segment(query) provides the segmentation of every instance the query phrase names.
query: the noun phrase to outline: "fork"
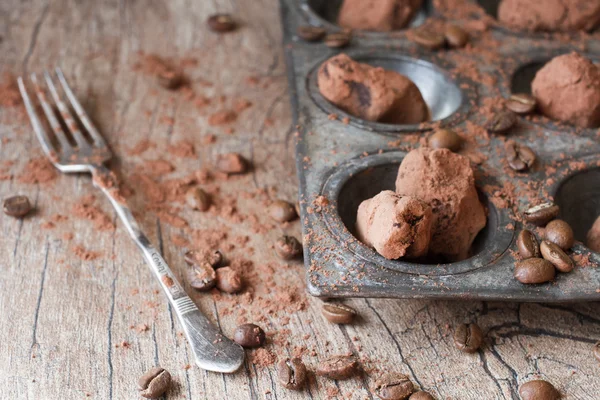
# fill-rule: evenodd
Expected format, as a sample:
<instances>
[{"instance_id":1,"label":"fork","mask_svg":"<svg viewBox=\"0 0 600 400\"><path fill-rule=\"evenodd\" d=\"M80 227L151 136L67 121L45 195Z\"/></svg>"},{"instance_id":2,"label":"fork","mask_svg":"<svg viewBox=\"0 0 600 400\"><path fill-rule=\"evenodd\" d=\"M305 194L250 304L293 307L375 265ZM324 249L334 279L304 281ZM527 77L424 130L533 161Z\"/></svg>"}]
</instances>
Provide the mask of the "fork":
<instances>
[{"instance_id":1,"label":"fork","mask_svg":"<svg viewBox=\"0 0 600 400\"><path fill-rule=\"evenodd\" d=\"M110 150L70 88L60 68L56 68L56 75L64 93L81 124L78 124L69 107L61 98L50 73L44 71L44 77L51 97L54 101L57 112L39 83L35 74L30 75L34 91L54 135L54 142L44 127L29 96L22 77L18 77L18 86L34 130L44 152L56 168L65 173L91 173L94 186L98 187L106 195L133 239L141 251L175 311L194 354L195 361L200 368L217 372L230 373L236 371L244 361L244 349L227 338L204 316L186 293L161 255L141 230L125 200L119 191L115 175L104 165L112 156ZM87 136L81 131L87 131Z\"/></svg>"}]
</instances>

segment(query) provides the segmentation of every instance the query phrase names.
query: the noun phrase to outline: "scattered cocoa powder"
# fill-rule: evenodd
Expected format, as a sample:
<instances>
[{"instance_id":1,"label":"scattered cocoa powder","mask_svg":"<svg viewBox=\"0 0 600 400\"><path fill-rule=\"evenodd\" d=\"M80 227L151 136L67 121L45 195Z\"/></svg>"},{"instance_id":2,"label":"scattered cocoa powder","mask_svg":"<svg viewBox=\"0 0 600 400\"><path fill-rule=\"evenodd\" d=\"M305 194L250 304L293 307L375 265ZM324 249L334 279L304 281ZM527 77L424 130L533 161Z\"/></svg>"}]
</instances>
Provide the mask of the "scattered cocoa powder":
<instances>
[{"instance_id":1,"label":"scattered cocoa powder","mask_svg":"<svg viewBox=\"0 0 600 400\"><path fill-rule=\"evenodd\" d=\"M101 253L95 251L91 251L86 249L81 245L75 245L71 247L71 249L72 253L79 258L84 261L91 261L95 260L100 257Z\"/></svg>"},{"instance_id":2,"label":"scattered cocoa powder","mask_svg":"<svg viewBox=\"0 0 600 400\"><path fill-rule=\"evenodd\" d=\"M19 182L23 183L32 184L38 183L45 184L52 182L57 178L58 174L55 168L46 157L40 157L29 160L18 177Z\"/></svg>"}]
</instances>

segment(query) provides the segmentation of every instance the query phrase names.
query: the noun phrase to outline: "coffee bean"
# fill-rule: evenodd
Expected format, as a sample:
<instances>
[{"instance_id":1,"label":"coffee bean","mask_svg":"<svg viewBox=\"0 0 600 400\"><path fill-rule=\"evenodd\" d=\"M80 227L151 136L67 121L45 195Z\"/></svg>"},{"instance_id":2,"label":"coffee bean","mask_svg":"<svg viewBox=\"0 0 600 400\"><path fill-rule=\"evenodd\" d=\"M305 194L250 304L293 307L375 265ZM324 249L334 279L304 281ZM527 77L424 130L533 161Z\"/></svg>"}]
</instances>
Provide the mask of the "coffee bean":
<instances>
[{"instance_id":1,"label":"coffee bean","mask_svg":"<svg viewBox=\"0 0 600 400\"><path fill-rule=\"evenodd\" d=\"M208 263L211 267L216 268L221 264L223 260L223 256L220 250L216 250L211 252L207 252L191 250L184 254L184 259L187 264L191 266L197 264Z\"/></svg>"},{"instance_id":2,"label":"coffee bean","mask_svg":"<svg viewBox=\"0 0 600 400\"><path fill-rule=\"evenodd\" d=\"M570 249L574 243L574 233L572 229L568 223L562 220L557 219L552 221L547 224L544 233L545 239L556 244L564 250Z\"/></svg>"},{"instance_id":3,"label":"coffee bean","mask_svg":"<svg viewBox=\"0 0 600 400\"><path fill-rule=\"evenodd\" d=\"M262 346L265 342L266 338L265 332L258 326L254 324L248 323L247 324L243 324L237 327L234 333L233 338L234 341L243 347L248 348L253 348Z\"/></svg>"},{"instance_id":4,"label":"coffee bean","mask_svg":"<svg viewBox=\"0 0 600 400\"><path fill-rule=\"evenodd\" d=\"M216 271L214 269L210 264L206 263L202 263L200 264L196 264L190 267L188 272L189 276L189 282L191 287L197 290L202 291L206 291L212 289L216 285L217 279Z\"/></svg>"},{"instance_id":5,"label":"coffee bean","mask_svg":"<svg viewBox=\"0 0 600 400\"><path fill-rule=\"evenodd\" d=\"M297 28L297 35L302 39L306 41L312 42L320 40L325 36L326 32L324 28L313 26L308 25L304 25Z\"/></svg>"},{"instance_id":6,"label":"coffee bean","mask_svg":"<svg viewBox=\"0 0 600 400\"><path fill-rule=\"evenodd\" d=\"M421 391L420 391L413 393L409 398L409 400L435 400L433 396L427 392Z\"/></svg>"},{"instance_id":7,"label":"coffee bean","mask_svg":"<svg viewBox=\"0 0 600 400\"><path fill-rule=\"evenodd\" d=\"M550 221L558 216L559 212L559 206L553 203L545 203L532 207L525 211L524 216L525 220L538 226L544 226Z\"/></svg>"},{"instance_id":8,"label":"coffee bean","mask_svg":"<svg viewBox=\"0 0 600 400\"><path fill-rule=\"evenodd\" d=\"M211 198L203 189L199 188L191 188L186 194L186 202L192 209L202 211L206 211L210 208L211 202Z\"/></svg>"},{"instance_id":9,"label":"coffee bean","mask_svg":"<svg viewBox=\"0 0 600 400\"><path fill-rule=\"evenodd\" d=\"M560 399L560 393L555 389L553 385L546 381L542 380L535 380L527 382L521 385L519 389L519 394L522 400L556 400Z\"/></svg>"},{"instance_id":10,"label":"coffee bean","mask_svg":"<svg viewBox=\"0 0 600 400\"><path fill-rule=\"evenodd\" d=\"M224 267L216 270L216 279L217 277L216 287L221 291L228 293L236 293L242 290L243 286L242 280L239 274L234 270L229 267Z\"/></svg>"},{"instance_id":11,"label":"coffee bean","mask_svg":"<svg viewBox=\"0 0 600 400\"><path fill-rule=\"evenodd\" d=\"M233 31L237 25L233 18L230 14L216 14L209 17L207 21L208 26L212 31L221 33Z\"/></svg>"},{"instance_id":12,"label":"coffee bean","mask_svg":"<svg viewBox=\"0 0 600 400\"><path fill-rule=\"evenodd\" d=\"M337 356L332 356L321 362L318 366L316 372L317 375L326 377L331 379L342 380L348 379L356 374L358 367L358 363L355 357L344 355L335 355Z\"/></svg>"},{"instance_id":13,"label":"coffee bean","mask_svg":"<svg viewBox=\"0 0 600 400\"><path fill-rule=\"evenodd\" d=\"M406 400L414 392L414 385L406 375L402 374L397 374L375 382L374 394L382 400Z\"/></svg>"},{"instance_id":14,"label":"coffee bean","mask_svg":"<svg viewBox=\"0 0 600 400\"><path fill-rule=\"evenodd\" d=\"M457 151L461 146L463 141L461 137L452 130L446 129L438 129L431 137L430 135L428 142L430 147L436 149L444 148L448 149L452 151Z\"/></svg>"},{"instance_id":15,"label":"coffee bean","mask_svg":"<svg viewBox=\"0 0 600 400\"><path fill-rule=\"evenodd\" d=\"M448 25L445 30L444 34L446 41L450 47L455 48L462 48L468 43L469 39L469 34L465 30L458 26L454 25Z\"/></svg>"},{"instance_id":16,"label":"coffee bean","mask_svg":"<svg viewBox=\"0 0 600 400\"><path fill-rule=\"evenodd\" d=\"M539 246L537 240L535 236L531 231L527 230L522 230L519 234L517 238L517 247L521 256L525 259L531 258L540 256Z\"/></svg>"},{"instance_id":17,"label":"coffee bean","mask_svg":"<svg viewBox=\"0 0 600 400\"><path fill-rule=\"evenodd\" d=\"M28 198L22 195L17 195L4 199L3 206L3 210L5 214L10 216L17 217L22 217L26 215L32 208Z\"/></svg>"},{"instance_id":18,"label":"coffee bean","mask_svg":"<svg viewBox=\"0 0 600 400\"><path fill-rule=\"evenodd\" d=\"M158 72L156 76L157 76L157 81L160 86L166 89L173 90L177 89L181 86L183 82L183 78L182 74L174 70L169 68L165 68L164 70Z\"/></svg>"},{"instance_id":19,"label":"coffee bean","mask_svg":"<svg viewBox=\"0 0 600 400\"><path fill-rule=\"evenodd\" d=\"M323 305L322 309L322 313L327 320L332 323L339 324L348 324L352 322L358 313L353 308L343 304L328 303Z\"/></svg>"},{"instance_id":20,"label":"coffee bean","mask_svg":"<svg viewBox=\"0 0 600 400\"><path fill-rule=\"evenodd\" d=\"M291 260L299 257L302 253L302 246L299 242L295 237L285 235L276 240L274 247L276 253L282 260Z\"/></svg>"},{"instance_id":21,"label":"coffee bean","mask_svg":"<svg viewBox=\"0 0 600 400\"><path fill-rule=\"evenodd\" d=\"M573 260L557 245L547 240L543 240L540 246L540 250L543 258L552 263L559 271L564 272L569 272L573 270L574 266Z\"/></svg>"},{"instance_id":22,"label":"coffee bean","mask_svg":"<svg viewBox=\"0 0 600 400\"><path fill-rule=\"evenodd\" d=\"M507 110L503 110L496 113L486 122L485 126L488 131L494 133L505 133L515 125L517 121L516 115L511 111Z\"/></svg>"},{"instance_id":23,"label":"coffee bean","mask_svg":"<svg viewBox=\"0 0 600 400\"><path fill-rule=\"evenodd\" d=\"M600 360L600 341L596 343L593 348L593 353L595 357L599 362Z\"/></svg>"},{"instance_id":24,"label":"coffee bean","mask_svg":"<svg viewBox=\"0 0 600 400\"><path fill-rule=\"evenodd\" d=\"M473 324L462 324L458 326L454 333L454 343L457 348L462 351L468 353L473 353L477 351L480 347L483 341L483 334L481 330L477 324L471 323Z\"/></svg>"},{"instance_id":25,"label":"coffee bean","mask_svg":"<svg viewBox=\"0 0 600 400\"><path fill-rule=\"evenodd\" d=\"M278 222L288 222L296 218L297 216L294 205L286 201L282 200L275 200L268 208L268 213L271 218Z\"/></svg>"},{"instance_id":26,"label":"coffee bean","mask_svg":"<svg viewBox=\"0 0 600 400\"><path fill-rule=\"evenodd\" d=\"M446 38L443 34L429 30L425 28L419 28L413 32L411 39L417 44L430 50L436 50L441 48L445 46L446 42Z\"/></svg>"},{"instance_id":27,"label":"coffee bean","mask_svg":"<svg viewBox=\"0 0 600 400\"><path fill-rule=\"evenodd\" d=\"M534 164L536 157L535 153L528 147L524 145L519 144L512 140L505 141L504 147L506 156L509 166L513 169L517 171L523 171L528 169Z\"/></svg>"},{"instance_id":28,"label":"coffee bean","mask_svg":"<svg viewBox=\"0 0 600 400\"><path fill-rule=\"evenodd\" d=\"M539 258L529 258L515 263L514 276L519 282L526 284L534 284L545 283L555 278L555 267L547 260Z\"/></svg>"},{"instance_id":29,"label":"coffee bean","mask_svg":"<svg viewBox=\"0 0 600 400\"><path fill-rule=\"evenodd\" d=\"M169 388L171 385L171 376L169 372L161 367L154 367L139 378L138 383L140 395L146 398L153 399L161 397Z\"/></svg>"},{"instance_id":30,"label":"coffee bean","mask_svg":"<svg viewBox=\"0 0 600 400\"><path fill-rule=\"evenodd\" d=\"M294 358L290 359L288 358L280 361L277 365L277 370L279 382L287 389L296 390L301 390L305 385L308 373L306 367L300 358Z\"/></svg>"},{"instance_id":31,"label":"coffee bean","mask_svg":"<svg viewBox=\"0 0 600 400\"><path fill-rule=\"evenodd\" d=\"M217 169L223 172L230 174L237 174L246 172L248 168L248 165L246 161L240 154L236 153L229 153L225 154L218 154L216 164Z\"/></svg>"},{"instance_id":32,"label":"coffee bean","mask_svg":"<svg viewBox=\"0 0 600 400\"><path fill-rule=\"evenodd\" d=\"M341 48L347 46L350 42L352 36L349 31L339 31L341 32L330 33L325 36L324 41L325 45L330 48Z\"/></svg>"},{"instance_id":33,"label":"coffee bean","mask_svg":"<svg viewBox=\"0 0 600 400\"><path fill-rule=\"evenodd\" d=\"M528 114L534 111L537 105L536 99L532 96L528 94L521 93L511 95L505 104L506 108L515 113L521 115Z\"/></svg>"}]
</instances>

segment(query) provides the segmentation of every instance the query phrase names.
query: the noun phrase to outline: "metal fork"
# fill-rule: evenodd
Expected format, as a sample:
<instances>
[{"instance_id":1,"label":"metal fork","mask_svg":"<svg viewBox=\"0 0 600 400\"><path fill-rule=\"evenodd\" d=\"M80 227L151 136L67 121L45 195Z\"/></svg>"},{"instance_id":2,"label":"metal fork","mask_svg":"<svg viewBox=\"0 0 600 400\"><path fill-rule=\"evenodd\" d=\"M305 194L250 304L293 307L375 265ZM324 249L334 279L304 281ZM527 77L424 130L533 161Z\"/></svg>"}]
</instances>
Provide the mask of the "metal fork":
<instances>
[{"instance_id":1,"label":"metal fork","mask_svg":"<svg viewBox=\"0 0 600 400\"><path fill-rule=\"evenodd\" d=\"M27 92L23 79L18 77L19 89L34 130L45 153L56 168L65 173L92 173L94 186L100 188L110 201L131 236L140 249L180 320L198 366L207 370L228 373L233 372L240 367L244 359L244 349L227 338L204 316L186 293L161 255L140 229L118 188L114 174L103 164L111 158L111 153L103 138L97 130L70 88L61 70L57 67L56 74L66 98L89 136L84 135L67 104L62 100L50 74L45 70L44 77L49 91L58 112L57 113L39 83L35 74L30 75L35 93L54 135L54 141L45 129Z\"/></svg>"}]
</instances>

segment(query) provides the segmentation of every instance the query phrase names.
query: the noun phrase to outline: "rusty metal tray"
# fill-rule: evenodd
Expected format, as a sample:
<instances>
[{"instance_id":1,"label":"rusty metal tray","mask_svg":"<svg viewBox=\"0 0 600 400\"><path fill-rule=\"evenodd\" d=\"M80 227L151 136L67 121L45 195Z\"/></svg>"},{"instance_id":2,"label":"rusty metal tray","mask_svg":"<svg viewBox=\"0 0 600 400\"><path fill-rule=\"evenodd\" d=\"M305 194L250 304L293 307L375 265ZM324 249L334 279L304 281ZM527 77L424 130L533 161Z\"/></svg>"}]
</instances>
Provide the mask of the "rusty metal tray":
<instances>
[{"instance_id":1,"label":"rusty metal tray","mask_svg":"<svg viewBox=\"0 0 600 400\"><path fill-rule=\"evenodd\" d=\"M355 35L350 46L338 51L327 48L324 44L303 42L294 35L298 26L308 24L326 27L330 32L340 29L332 22L341 2L332 0L280 0L285 52L294 118L298 127L296 154L305 249L304 253L309 293L322 297L379 297L464 299L547 302L599 301L600 295L600 254L592 252L578 241L571 252L589 257L589 264L566 274L558 274L555 282L538 285L523 285L513 278L515 241L522 224L514 221L511 209L499 208L481 191L482 200L489 210L487 226L476 239L472 257L460 262L434 265L388 260L357 240L352 233L359 203L385 189L393 189L397 168L406 153L398 148L405 134L431 130L431 124L405 126L366 122L348 115L325 100L316 87L316 71L322 62L341 51L360 61L396 70L406 75L419 86L436 120L443 126L464 126L467 122L483 126L482 116L471 111L487 97L499 95L488 86L472 81L458 73L447 73L454 68L448 51L432 52L418 48L408 40L404 31L389 33L361 32ZM502 148L502 141L491 135L488 158L476 175L478 189L487 185L499 186L529 181L549 182L544 188L561 207L561 216L574 228L576 239L583 242L587 231L600 211L600 146L597 129L575 129L540 118L520 120L517 129L511 134L518 141L529 144L544 162L558 161L559 166L549 176L542 167L526 174L504 175L501 156L495 149ZM522 35L496 26L492 33L500 43L498 51L507 61L501 65L490 65L473 54L472 61L477 69L496 77L495 89L506 96L513 92L527 92L536 70L551 57L574 50L563 42L553 41L551 35ZM595 60L600 59L600 42L592 41L587 48L587 56ZM416 26L436 10L426 1L423 10L412 23ZM497 1L482 2L482 6L492 14ZM329 200L327 205L314 204L319 195ZM527 199L519 197L518 205L521 210L527 206ZM573 173L571 161L577 161L578 171ZM337 114L337 119L328 118L330 114Z\"/></svg>"}]
</instances>

